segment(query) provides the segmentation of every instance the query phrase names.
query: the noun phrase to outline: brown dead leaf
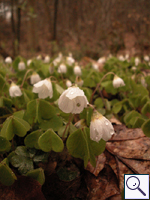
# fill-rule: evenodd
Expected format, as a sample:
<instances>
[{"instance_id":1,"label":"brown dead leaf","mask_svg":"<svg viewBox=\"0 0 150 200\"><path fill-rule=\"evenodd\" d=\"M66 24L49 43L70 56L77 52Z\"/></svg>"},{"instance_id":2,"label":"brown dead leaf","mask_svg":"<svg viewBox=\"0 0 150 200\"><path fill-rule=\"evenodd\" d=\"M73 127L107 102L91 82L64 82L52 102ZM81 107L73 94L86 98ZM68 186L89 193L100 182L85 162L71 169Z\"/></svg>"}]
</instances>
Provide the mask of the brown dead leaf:
<instances>
[{"instance_id":1,"label":"brown dead leaf","mask_svg":"<svg viewBox=\"0 0 150 200\"><path fill-rule=\"evenodd\" d=\"M90 171L92 173L96 176L98 176L99 172L103 169L105 164L106 158L104 153L100 154L102 155L97 156L96 161L96 167L94 168L89 161L88 164L86 168L86 170Z\"/></svg>"},{"instance_id":2,"label":"brown dead leaf","mask_svg":"<svg viewBox=\"0 0 150 200\"><path fill-rule=\"evenodd\" d=\"M29 177L23 176L19 176L18 178L12 186L5 186L0 184L0 199L5 200L32 200L34 199L39 200L46 200L42 192L41 191L41 186L39 182Z\"/></svg>"},{"instance_id":3,"label":"brown dead leaf","mask_svg":"<svg viewBox=\"0 0 150 200\"><path fill-rule=\"evenodd\" d=\"M101 200L109 198L111 200L118 199L116 200L121 200L121 195L120 195L123 190L124 186L124 174L150 174L150 138L146 137L140 128L132 129L127 128L125 125L113 125L116 133L106 144L106 149L103 155L97 159L97 164L96 168L92 168L92 167L89 163L87 169L92 173L91 175L88 171L85 178L88 190L89 190L88 199L95 200L99 199ZM100 162L100 170L98 169ZM103 162L103 168L101 167ZM106 158L106 160L103 159Z\"/></svg>"},{"instance_id":4,"label":"brown dead leaf","mask_svg":"<svg viewBox=\"0 0 150 200\"><path fill-rule=\"evenodd\" d=\"M114 124L121 125L123 124L113 115L112 115L111 119L109 121Z\"/></svg>"},{"instance_id":5,"label":"brown dead leaf","mask_svg":"<svg viewBox=\"0 0 150 200\"><path fill-rule=\"evenodd\" d=\"M106 147L106 149L112 153L113 154L117 156L119 156L125 158L139 159L146 160L150 160L150 138L144 137L142 138L138 138L140 139L122 141L112 142L107 142Z\"/></svg>"},{"instance_id":6,"label":"brown dead leaf","mask_svg":"<svg viewBox=\"0 0 150 200\"><path fill-rule=\"evenodd\" d=\"M99 199L100 200L104 200L108 198L117 194L120 194L119 189L117 183L117 179L113 171L110 167L109 165L106 165L104 169L100 172L98 176L96 177L87 171L86 176L85 174L85 179L87 186L87 187L89 191L87 199L90 200L95 200Z\"/></svg>"},{"instance_id":7,"label":"brown dead leaf","mask_svg":"<svg viewBox=\"0 0 150 200\"><path fill-rule=\"evenodd\" d=\"M145 137L144 133L143 133L142 129L138 128L132 129L128 128L124 125L123 124L121 125L114 125L114 129L116 134L111 138L111 142L113 139L113 141L124 140L133 140L138 138Z\"/></svg>"}]
</instances>

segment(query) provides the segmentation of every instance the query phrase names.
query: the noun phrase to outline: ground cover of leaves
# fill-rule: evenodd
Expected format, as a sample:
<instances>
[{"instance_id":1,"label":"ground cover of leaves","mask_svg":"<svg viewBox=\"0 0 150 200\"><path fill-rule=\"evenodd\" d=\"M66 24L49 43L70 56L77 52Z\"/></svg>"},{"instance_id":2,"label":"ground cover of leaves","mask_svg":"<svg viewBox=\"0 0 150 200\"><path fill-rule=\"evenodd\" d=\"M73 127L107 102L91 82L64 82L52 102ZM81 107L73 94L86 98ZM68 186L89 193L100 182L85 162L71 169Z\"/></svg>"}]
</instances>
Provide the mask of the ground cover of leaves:
<instances>
[{"instance_id":1,"label":"ground cover of leaves","mask_svg":"<svg viewBox=\"0 0 150 200\"><path fill-rule=\"evenodd\" d=\"M73 158L66 153L65 150L63 152L56 156L54 152L51 153L50 159L47 164L41 164L44 169L45 167L45 175L46 179L44 185L42 186L35 180L34 180L29 177L19 176L17 181L11 186L6 186L0 185L0 199L3 200L17 200L26 199L30 200L34 199L39 200L54 200L58 199L63 200L78 200L82 199L95 200L103 200L107 199L112 200L118 200L123 198L124 180L124 174L150 174L150 138L145 136L140 128L130 129L124 125L120 124L114 124L114 128L116 133L106 144L106 151L97 157L97 161L96 168L93 168L90 162L85 170L84 168L83 161L79 159Z\"/></svg>"}]
</instances>

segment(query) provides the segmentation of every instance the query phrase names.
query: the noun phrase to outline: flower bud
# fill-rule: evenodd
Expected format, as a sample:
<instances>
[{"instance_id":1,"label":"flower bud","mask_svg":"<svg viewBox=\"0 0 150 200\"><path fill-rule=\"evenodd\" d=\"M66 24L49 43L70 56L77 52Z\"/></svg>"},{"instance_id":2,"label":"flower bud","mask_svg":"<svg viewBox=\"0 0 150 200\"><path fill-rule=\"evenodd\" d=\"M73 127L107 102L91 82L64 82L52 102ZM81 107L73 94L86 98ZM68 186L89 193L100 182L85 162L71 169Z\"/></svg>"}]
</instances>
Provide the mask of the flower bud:
<instances>
[{"instance_id":1,"label":"flower bud","mask_svg":"<svg viewBox=\"0 0 150 200\"><path fill-rule=\"evenodd\" d=\"M75 82L79 87L83 87L82 86L84 82L81 78L77 76Z\"/></svg>"},{"instance_id":2,"label":"flower bud","mask_svg":"<svg viewBox=\"0 0 150 200\"><path fill-rule=\"evenodd\" d=\"M30 65L32 61L30 58L28 61L27 59L27 66L31 66Z\"/></svg>"},{"instance_id":3,"label":"flower bud","mask_svg":"<svg viewBox=\"0 0 150 200\"><path fill-rule=\"evenodd\" d=\"M58 73L66 73L67 72L67 68L65 64L61 64L58 68Z\"/></svg>"},{"instance_id":4,"label":"flower bud","mask_svg":"<svg viewBox=\"0 0 150 200\"><path fill-rule=\"evenodd\" d=\"M77 76L81 76L82 72L81 73L81 68L80 67L76 65L74 68L74 74Z\"/></svg>"},{"instance_id":5,"label":"flower bud","mask_svg":"<svg viewBox=\"0 0 150 200\"><path fill-rule=\"evenodd\" d=\"M124 79L122 79L116 75L115 75L113 80L113 84L114 88L119 88L117 87L125 86L125 84L123 80Z\"/></svg>"},{"instance_id":6,"label":"flower bud","mask_svg":"<svg viewBox=\"0 0 150 200\"><path fill-rule=\"evenodd\" d=\"M91 140L98 142L102 139L101 138L106 141L107 141L111 138L114 133L114 129L110 121L98 112L96 111L94 111L91 119L90 126L90 136Z\"/></svg>"},{"instance_id":7,"label":"flower bud","mask_svg":"<svg viewBox=\"0 0 150 200\"><path fill-rule=\"evenodd\" d=\"M12 63L12 58L10 57L6 57L5 59L5 63L10 64Z\"/></svg>"},{"instance_id":8,"label":"flower bud","mask_svg":"<svg viewBox=\"0 0 150 200\"><path fill-rule=\"evenodd\" d=\"M39 75L39 73L38 75L35 71L31 76L30 78L30 82L32 85L40 81L41 81L41 79Z\"/></svg>"},{"instance_id":9,"label":"flower bud","mask_svg":"<svg viewBox=\"0 0 150 200\"><path fill-rule=\"evenodd\" d=\"M69 87L73 86L72 85L71 81L69 80L66 81L66 86Z\"/></svg>"},{"instance_id":10,"label":"flower bud","mask_svg":"<svg viewBox=\"0 0 150 200\"><path fill-rule=\"evenodd\" d=\"M45 63L49 63L50 61L50 56L48 54L46 57L45 55L44 62Z\"/></svg>"},{"instance_id":11,"label":"flower bud","mask_svg":"<svg viewBox=\"0 0 150 200\"><path fill-rule=\"evenodd\" d=\"M68 65L72 66L73 65L75 61L74 58L73 58L69 56L69 57L66 58L66 61Z\"/></svg>"},{"instance_id":12,"label":"flower bud","mask_svg":"<svg viewBox=\"0 0 150 200\"><path fill-rule=\"evenodd\" d=\"M24 62L22 61L20 61L18 65L18 70L20 71L25 70L26 66Z\"/></svg>"},{"instance_id":13,"label":"flower bud","mask_svg":"<svg viewBox=\"0 0 150 200\"><path fill-rule=\"evenodd\" d=\"M51 81L48 77L47 79L37 82L39 83L34 84L33 91L34 93L38 93L38 97L41 99L44 99L48 97L48 95L51 99L53 96L53 91Z\"/></svg>"},{"instance_id":14,"label":"flower bud","mask_svg":"<svg viewBox=\"0 0 150 200\"><path fill-rule=\"evenodd\" d=\"M22 94L22 93L19 87L20 86L18 86L14 83L12 81L10 88L9 89L9 93L11 97L15 97L23 95Z\"/></svg>"}]
</instances>

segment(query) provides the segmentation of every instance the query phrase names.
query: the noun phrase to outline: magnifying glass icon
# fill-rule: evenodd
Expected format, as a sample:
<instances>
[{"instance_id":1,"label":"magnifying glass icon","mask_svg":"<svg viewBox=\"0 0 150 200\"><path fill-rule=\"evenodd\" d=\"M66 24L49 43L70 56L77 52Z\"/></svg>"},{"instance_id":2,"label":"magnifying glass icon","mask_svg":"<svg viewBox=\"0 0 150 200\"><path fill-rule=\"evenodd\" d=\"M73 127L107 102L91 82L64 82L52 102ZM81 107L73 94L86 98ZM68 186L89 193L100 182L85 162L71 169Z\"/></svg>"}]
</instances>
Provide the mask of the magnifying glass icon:
<instances>
[{"instance_id":1,"label":"magnifying glass icon","mask_svg":"<svg viewBox=\"0 0 150 200\"><path fill-rule=\"evenodd\" d=\"M134 190L138 189L145 197L147 195L141 190L139 186L140 186L140 180L135 176L130 176L126 181L126 185L130 190Z\"/></svg>"}]
</instances>

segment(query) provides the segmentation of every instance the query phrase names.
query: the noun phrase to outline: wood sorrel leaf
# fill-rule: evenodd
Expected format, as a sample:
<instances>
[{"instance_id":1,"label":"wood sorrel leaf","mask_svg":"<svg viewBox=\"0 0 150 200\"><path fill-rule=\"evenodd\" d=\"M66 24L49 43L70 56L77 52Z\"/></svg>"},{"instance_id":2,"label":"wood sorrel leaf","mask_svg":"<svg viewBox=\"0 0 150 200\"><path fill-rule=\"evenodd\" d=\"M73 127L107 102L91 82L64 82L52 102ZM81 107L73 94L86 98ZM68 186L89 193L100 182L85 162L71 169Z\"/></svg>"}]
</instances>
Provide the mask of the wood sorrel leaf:
<instances>
[{"instance_id":1,"label":"wood sorrel leaf","mask_svg":"<svg viewBox=\"0 0 150 200\"><path fill-rule=\"evenodd\" d=\"M44 184L45 180L44 170L41 168L37 168L39 169L34 169L27 172L26 176L30 177L36 180L42 185Z\"/></svg>"},{"instance_id":2,"label":"wood sorrel leaf","mask_svg":"<svg viewBox=\"0 0 150 200\"><path fill-rule=\"evenodd\" d=\"M24 119L30 123L31 124L36 123L38 120L38 108L39 100L38 99L30 101L27 105L27 110L25 112Z\"/></svg>"},{"instance_id":3,"label":"wood sorrel leaf","mask_svg":"<svg viewBox=\"0 0 150 200\"><path fill-rule=\"evenodd\" d=\"M0 91L7 91L9 87L8 84L2 75L0 73Z\"/></svg>"},{"instance_id":4,"label":"wood sorrel leaf","mask_svg":"<svg viewBox=\"0 0 150 200\"><path fill-rule=\"evenodd\" d=\"M101 154L105 149L105 144L106 142L102 140L100 140L98 144L97 142L91 140L90 137L90 130L89 128L85 128L82 130L80 129L71 134L68 138L66 145L69 152L73 157L80 158L84 160L84 166L86 167L89 160L94 167L96 164L95 156L97 156Z\"/></svg>"},{"instance_id":5,"label":"wood sorrel leaf","mask_svg":"<svg viewBox=\"0 0 150 200\"><path fill-rule=\"evenodd\" d=\"M150 137L150 119L149 119L143 123L142 127L141 127L144 133L147 137Z\"/></svg>"},{"instance_id":6,"label":"wood sorrel leaf","mask_svg":"<svg viewBox=\"0 0 150 200\"><path fill-rule=\"evenodd\" d=\"M26 173L34 168L33 165L32 156L28 150L25 146L18 146L15 151L16 152L11 153L10 157L9 155L9 160L10 162L13 166L18 168L18 171L22 174L26 174Z\"/></svg>"},{"instance_id":7,"label":"wood sorrel leaf","mask_svg":"<svg viewBox=\"0 0 150 200\"><path fill-rule=\"evenodd\" d=\"M42 130L37 130L32 132L28 135L27 135L24 141L25 145L29 148L33 148L40 149L38 144L38 140L39 138L42 134L43 133Z\"/></svg>"},{"instance_id":8,"label":"wood sorrel leaf","mask_svg":"<svg viewBox=\"0 0 150 200\"><path fill-rule=\"evenodd\" d=\"M51 129L48 130L39 137L38 143L41 149L42 150L46 152L48 152L52 150L56 152L61 152L63 150L64 146L63 142L59 136Z\"/></svg>"},{"instance_id":9,"label":"wood sorrel leaf","mask_svg":"<svg viewBox=\"0 0 150 200\"><path fill-rule=\"evenodd\" d=\"M61 126L63 125L63 121L62 118L59 117L55 115L56 116L54 116L49 120L42 120L40 124L39 125L40 128L44 130L50 129L50 128L54 130L54 131L58 131Z\"/></svg>"},{"instance_id":10,"label":"wood sorrel leaf","mask_svg":"<svg viewBox=\"0 0 150 200\"><path fill-rule=\"evenodd\" d=\"M26 120L31 124L38 122L40 123L43 120L47 120L51 119L55 114L56 116L56 113L55 108L51 105L50 104L50 103L44 100L40 99L38 99L30 101L27 105L27 109L25 113L24 119Z\"/></svg>"},{"instance_id":11,"label":"wood sorrel leaf","mask_svg":"<svg viewBox=\"0 0 150 200\"><path fill-rule=\"evenodd\" d=\"M12 168L8 168L10 167L5 163L0 163L0 182L5 185L8 186L12 185L15 181L16 179L17 181L17 178L14 173L11 169Z\"/></svg>"},{"instance_id":12,"label":"wood sorrel leaf","mask_svg":"<svg viewBox=\"0 0 150 200\"><path fill-rule=\"evenodd\" d=\"M11 146L10 142L5 138L1 136L0 137L0 154L2 152L9 151Z\"/></svg>"}]
</instances>

